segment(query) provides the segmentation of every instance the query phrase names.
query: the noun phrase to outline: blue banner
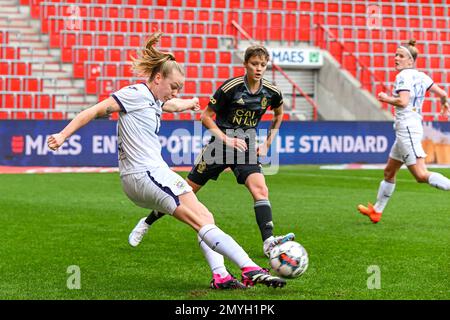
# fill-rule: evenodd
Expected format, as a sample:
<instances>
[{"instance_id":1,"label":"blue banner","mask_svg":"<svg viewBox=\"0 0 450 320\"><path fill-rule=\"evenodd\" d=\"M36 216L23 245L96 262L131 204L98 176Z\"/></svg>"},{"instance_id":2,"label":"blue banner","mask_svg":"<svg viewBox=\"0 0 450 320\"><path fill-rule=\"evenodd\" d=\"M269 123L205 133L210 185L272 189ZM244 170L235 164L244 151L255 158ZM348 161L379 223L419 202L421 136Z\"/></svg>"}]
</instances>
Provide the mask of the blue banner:
<instances>
[{"instance_id":1,"label":"blue banner","mask_svg":"<svg viewBox=\"0 0 450 320\"><path fill-rule=\"evenodd\" d=\"M291 121L283 123L277 138L265 163L276 161L280 164L332 164L355 163L385 163L395 138L392 122L301 122ZM107 120L95 120L79 130L57 151L49 150L46 143L48 135L58 132L67 125L68 121L0 121L0 165L17 166L117 166L116 122ZM198 121L168 121L163 124L159 133L163 151L163 158L172 166L191 166L197 156L210 137ZM264 139L271 122L261 122L258 134ZM450 123L438 123L439 130L450 131Z\"/></svg>"}]
</instances>

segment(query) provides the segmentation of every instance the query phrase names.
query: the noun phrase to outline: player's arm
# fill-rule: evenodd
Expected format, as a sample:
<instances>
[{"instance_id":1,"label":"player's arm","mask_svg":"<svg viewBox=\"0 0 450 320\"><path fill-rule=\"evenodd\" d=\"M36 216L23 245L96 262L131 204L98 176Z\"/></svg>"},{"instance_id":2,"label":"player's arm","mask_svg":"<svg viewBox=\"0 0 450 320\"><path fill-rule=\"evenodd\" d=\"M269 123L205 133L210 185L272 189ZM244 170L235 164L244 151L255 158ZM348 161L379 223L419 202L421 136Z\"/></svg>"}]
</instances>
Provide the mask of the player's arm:
<instances>
[{"instance_id":1,"label":"player's arm","mask_svg":"<svg viewBox=\"0 0 450 320\"><path fill-rule=\"evenodd\" d=\"M440 98L441 108L441 115L445 115L449 114L449 105L447 92L434 83L429 90L431 92L436 95Z\"/></svg>"},{"instance_id":2,"label":"player's arm","mask_svg":"<svg viewBox=\"0 0 450 320\"><path fill-rule=\"evenodd\" d=\"M59 148L64 142L68 138L79 129L94 119L104 117L110 115L111 113L121 111L120 107L116 101L111 96L95 105L79 113L61 132L54 134L50 135L47 141L48 146L51 150L55 150Z\"/></svg>"},{"instance_id":3,"label":"player's arm","mask_svg":"<svg viewBox=\"0 0 450 320\"><path fill-rule=\"evenodd\" d=\"M382 102L385 102L394 106L404 108L408 105L410 97L410 92L405 90L401 91L399 91L399 95L394 97L395 96L390 96L383 92L378 93L378 100Z\"/></svg>"},{"instance_id":4,"label":"player's arm","mask_svg":"<svg viewBox=\"0 0 450 320\"><path fill-rule=\"evenodd\" d=\"M262 144L258 146L258 148L257 152L258 156L265 156L267 155L267 151L269 150L272 143L278 133L280 127L283 120L283 115L284 113L283 108L283 104L282 104L277 108L273 108L274 115L266 140Z\"/></svg>"},{"instance_id":5,"label":"player's arm","mask_svg":"<svg viewBox=\"0 0 450 320\"><path fill-rule=\"evenodd\" d=\"M182 112L187 110L191 110L196 111L200 109L199 102L199 98L195 97L191 99L186 99L174 98L167 101L163 104L162 109L163 111L171 113L176 112Z\"/></svg>"},{"instance_id":6,"label":"player's arm","mask_svg":"<svg viewBox=\"0 0 450 320\"><path fill-rule=\"evenodd\" d=\"M223 132L219 128L216 124L213 118L215 114L214 109L208 105L206 109L203 112L200 119L203 125L210 131L212 135L221 140L227 145L234 148L238 149L240 151L247 151L247 146L245 140L237 138L233 138L229 137Z\"/></svg>"}]
</instances>

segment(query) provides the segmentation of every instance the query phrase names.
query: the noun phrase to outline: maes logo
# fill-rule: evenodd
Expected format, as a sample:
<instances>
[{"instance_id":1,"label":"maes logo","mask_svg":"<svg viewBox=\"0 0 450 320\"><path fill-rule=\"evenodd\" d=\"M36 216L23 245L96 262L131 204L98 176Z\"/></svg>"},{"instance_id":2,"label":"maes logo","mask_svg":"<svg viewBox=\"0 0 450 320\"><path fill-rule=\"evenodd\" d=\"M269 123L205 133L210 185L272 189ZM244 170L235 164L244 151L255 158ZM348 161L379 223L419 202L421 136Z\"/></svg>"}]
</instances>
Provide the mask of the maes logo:
<instances>
[{"instance_id":1,"label":"maes logo","mask_svg":"<svg viewBox=\"0 0 450 320\"><path fill-rule=\"evenodd\" d=\"M24 136L12 136L11 141L11 149L14 154L37 155L45 155L49 154L58 155L77 155L81 153L82 147L80 142L81 138L79 135L74 135L69 138L57 151L53 151L48 148L47 144L47 140L48 136L40 135L35 137L28 135Z\"/></svg>"}]
</instances>

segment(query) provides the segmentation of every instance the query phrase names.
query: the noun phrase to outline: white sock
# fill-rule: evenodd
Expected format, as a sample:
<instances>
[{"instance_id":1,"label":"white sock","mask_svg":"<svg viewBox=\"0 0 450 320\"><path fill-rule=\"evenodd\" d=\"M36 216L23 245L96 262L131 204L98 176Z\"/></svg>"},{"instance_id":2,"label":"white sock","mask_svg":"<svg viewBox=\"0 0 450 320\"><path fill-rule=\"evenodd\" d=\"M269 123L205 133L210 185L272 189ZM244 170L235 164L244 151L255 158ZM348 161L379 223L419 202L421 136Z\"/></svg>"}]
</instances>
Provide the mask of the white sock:
<instances>
[{"instance_id":1,"label":"white sock","mask_svg":"<svg viewBox=\"0 0 450 320\"><path fill-rule=\"evenodd\" d=\"M390 198L394 191L395 187L395 183L391 183L384 180L382 180L379 187L377 197L377 201L375 205L374 206L375 211L379 212L379 213L383 212L383 211L387 204Z\"/></svg>"},{"instance_id":2,"label":"white sock","mask_svg":"<svg viewBox=\"0 0 450 320\"><path fill-rule=\"evenodd\" d=\"M437 188L441 190L449 191L450 189L450 180L441 174L440 173L432 172L431 173L428 179L428 183L432 186Z\"/></svg>"},{"instance_id":3,"label":"white sock","mask_svg":"<svg viewBox=\"0 0 450 320\"><path fill-rule=\"evenodd\" d=\"M248 255L242 248L233 238L226 234L219 228L213 224L209 224L204 226L199 230L198 235L211 249L219 253L228 258L233 262L240 268L249 267L258 267L249 257Z\"/></svg>"},{"instance_id":4,"label":"white sock","mask_svg":"<svg viewBox=\"0 0 450 320\"><path fill-rule=\"evenodd\" d=\"M198 236L198 239L199 245L209 265L212 272L213 273L218 274L223 278L227 276L229 274L224 264L224 259L222 255L214 251Z\"/></svg>"}]
</instances>

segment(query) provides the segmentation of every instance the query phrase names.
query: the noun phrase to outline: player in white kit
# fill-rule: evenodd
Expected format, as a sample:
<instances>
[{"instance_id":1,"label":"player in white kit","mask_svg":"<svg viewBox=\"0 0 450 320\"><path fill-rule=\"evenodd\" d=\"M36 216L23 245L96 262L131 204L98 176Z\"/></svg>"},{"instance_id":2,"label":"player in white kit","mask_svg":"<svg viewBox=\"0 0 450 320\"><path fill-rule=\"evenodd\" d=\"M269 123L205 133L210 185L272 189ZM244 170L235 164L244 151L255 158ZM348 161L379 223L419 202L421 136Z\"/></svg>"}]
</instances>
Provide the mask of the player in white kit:
<instances>
[{"instance_id":1,"label":"player in white kit","mask_svg":"<svg viewBox=\"0 0 450 320\"><path fill-rule=\"evenodd\" d=\"M181 176L171 170L161 156L161 145L158 138L162 112L180 112L186 110L199 110L198 99L178 99L177 97L184 84L184 72L172 54L160 52L154 46L162 36L159 32L151 35L139 58L133 60L133 68L140 75L148 77L148 81L124 87L108 98L78 114L61 132L50 136L47 143L50 149L55 150L61 146L68 137L95 118L107 116L113 112L120 112L117 126L119 171L123 190L130 200L140 207L165 212L189 225L196 231L204 253L216 252L228 258L242 270L242 283L225 270L222 277L213 280L215 289L241 289L260 283L275 287L283 287L287 282L279 277L270 275L268 271L255 264L235 240L216 226L212 215L204 205L200 203L190 187Z\"/></svg>"},{"instance_id":2,"label":"player in white kit","mask_svg":"<svg viewBox=\"0 0 450 320\"><path fill-rule=\"evenodd\" d=\"M418 183L425 183L442 190L450 191L450 180L439 173L428 171L425 164L426 155L421 144L423 135L422 117L421 112L426 92L430 91L440 97L442 116L449 113L449 105L446 92L433 82L431 78L424 73L414 69L414 64L418 54L415 44L415 40L411 40L409 43L398 47L395 54L395 68L399 72L396 77L394 95L389 97L385 92L378 93L378 100L391 104L396 108L394 128L396 133L396 139L391 149L388 161L384 171L384 179L380 184L375 205L369 203L367 207L363 205L358 205L358 210L363 214L369 217L373 223L377 223L381 218L382 213L395 189L395 181L397 173L404 163Z\"/></svg>"}]
</instances>

